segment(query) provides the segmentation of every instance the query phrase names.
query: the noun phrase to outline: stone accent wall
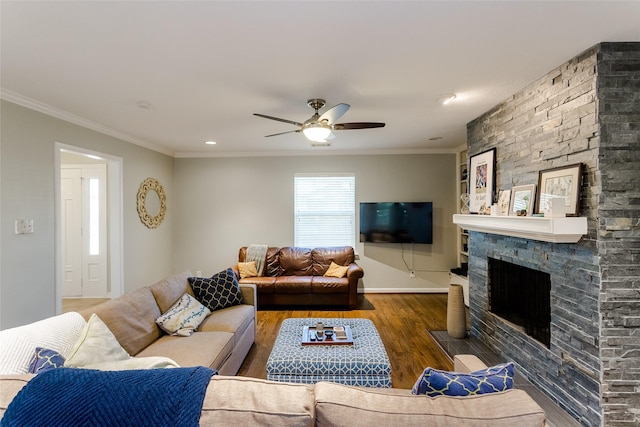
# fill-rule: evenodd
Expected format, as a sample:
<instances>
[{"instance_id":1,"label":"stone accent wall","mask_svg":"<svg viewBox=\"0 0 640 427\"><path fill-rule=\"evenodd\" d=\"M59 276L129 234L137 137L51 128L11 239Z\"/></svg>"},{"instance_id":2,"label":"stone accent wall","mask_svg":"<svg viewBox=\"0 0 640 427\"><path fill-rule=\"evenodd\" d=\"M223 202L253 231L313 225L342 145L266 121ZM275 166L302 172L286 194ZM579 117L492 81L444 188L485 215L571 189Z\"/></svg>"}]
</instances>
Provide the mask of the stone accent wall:
<instances>
[{"instance_id":1,"label":"stone accent wall","mask_svg":"<svg viewBox=\"0 0 640 427\"><path fill-rule=\"evenodd\" d=\"M468 153L473 155L495 147L497 152L496 189L509 189L516 185L537 184L539 171L579 163L583 163L580 214L588 218L588 234L577 244L553 244L472 232L469 241L469 262L471 331L507 358L515 361L530 380L554 399L584 425L637 425L640 420L640 302L638 261L640 257L640 153L640 43L602 43L573 58L475 120L468 124ZM547 349L515 328L489 313L486 288L488 256L548 272L552 282L552 319L551 348Z\"/></svg>"},{"instance_id":2,"label":"stone accent wall","mask_svg":"<svg viewBox=\"0 0 640 427\"><path fill-rule=\"evenodd\" d=\"M602 402L605 424L619 426L640 425L640 43L603 43L598 54L598 76L597 93L601 140L599 154L599 171L601 178L601 188L598 200L598 249L601 273L600 303L601 333L600 355L603 369Z\"/></svg>"}]
</instances>

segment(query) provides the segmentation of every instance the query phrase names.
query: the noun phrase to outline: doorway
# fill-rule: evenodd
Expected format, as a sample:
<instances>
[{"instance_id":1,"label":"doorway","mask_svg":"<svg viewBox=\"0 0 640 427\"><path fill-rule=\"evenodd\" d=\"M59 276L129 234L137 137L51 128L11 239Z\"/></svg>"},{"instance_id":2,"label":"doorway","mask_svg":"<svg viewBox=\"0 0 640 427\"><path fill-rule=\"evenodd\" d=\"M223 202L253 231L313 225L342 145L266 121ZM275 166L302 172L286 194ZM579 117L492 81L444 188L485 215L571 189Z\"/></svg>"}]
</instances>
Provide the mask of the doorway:
<instances>
[{"instance_id":1,"label":"doorway","mask_svg":"<svg viewBox=\"0 0 640 427\"><path fill-rule=\"evenodd\" d=\"M77 147L56 143L55 159L56 210L56 313L62 313L62 298L115 298L123 294L122 227L122 159Z\"/></svg>"}]
</instances>

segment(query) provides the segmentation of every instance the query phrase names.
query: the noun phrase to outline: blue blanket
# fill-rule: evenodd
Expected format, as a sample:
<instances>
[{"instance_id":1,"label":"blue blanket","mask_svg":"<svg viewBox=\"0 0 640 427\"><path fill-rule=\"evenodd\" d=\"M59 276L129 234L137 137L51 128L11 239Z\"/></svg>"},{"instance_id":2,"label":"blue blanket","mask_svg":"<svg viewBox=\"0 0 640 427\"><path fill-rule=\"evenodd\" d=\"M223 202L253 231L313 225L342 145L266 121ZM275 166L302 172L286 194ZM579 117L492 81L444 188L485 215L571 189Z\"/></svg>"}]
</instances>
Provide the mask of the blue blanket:
<instances>
[{"instance_id":1,"label":"blue blanket","mask_svg":"<svg viewBox=\"0 0 640 427\"><path fill-rule=\"evenodd\" d=\"M0 426L122 426L151 427L198 426L206 389L215 371L204 367L180 368L120 371L102 371L67 368L52 369L36 376L21 390L7 408Z\"/></svg>"}]
</instances>

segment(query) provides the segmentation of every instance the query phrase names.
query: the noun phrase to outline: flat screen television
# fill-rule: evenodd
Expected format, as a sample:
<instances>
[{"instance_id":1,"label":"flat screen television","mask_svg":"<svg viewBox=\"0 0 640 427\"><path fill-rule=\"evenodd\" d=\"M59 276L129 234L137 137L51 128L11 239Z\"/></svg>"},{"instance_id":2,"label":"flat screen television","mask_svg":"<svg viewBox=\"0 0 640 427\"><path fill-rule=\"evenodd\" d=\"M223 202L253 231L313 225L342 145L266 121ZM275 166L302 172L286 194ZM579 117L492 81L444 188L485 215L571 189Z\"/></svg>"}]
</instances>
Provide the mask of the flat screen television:
<instances>
[{"instance_id":1,"label":"flat screen television","mask_svg":"<svg viewBox=\"0 0 640 427\"><path fill-rule=\"evenodd\" d=\"M433 244L432 202L360 202L360 242L387 243L406 243Z\"/></svg>"}]
</instances>

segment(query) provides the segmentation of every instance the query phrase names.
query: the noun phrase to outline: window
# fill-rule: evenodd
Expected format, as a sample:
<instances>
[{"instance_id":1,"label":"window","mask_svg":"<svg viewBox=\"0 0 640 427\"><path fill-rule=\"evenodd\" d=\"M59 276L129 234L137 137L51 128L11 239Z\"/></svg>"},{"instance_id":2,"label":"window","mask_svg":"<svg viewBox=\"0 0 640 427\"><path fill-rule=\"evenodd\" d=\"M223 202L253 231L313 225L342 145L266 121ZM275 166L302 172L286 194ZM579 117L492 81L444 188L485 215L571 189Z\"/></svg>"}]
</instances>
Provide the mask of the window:
<instances>
[{"instance_id":1,"label":"window","mask_svg":"<svg viewBox=\"0 0 640 427\"><path fill-rule=\"evenodd\" d=\"M323 246L351 246L355 248L355 178L354 174L324 175L296 174L294 180L294 215L295 227L294 234L295 246L312 248Z\"/></svg>"}]
</instances>

